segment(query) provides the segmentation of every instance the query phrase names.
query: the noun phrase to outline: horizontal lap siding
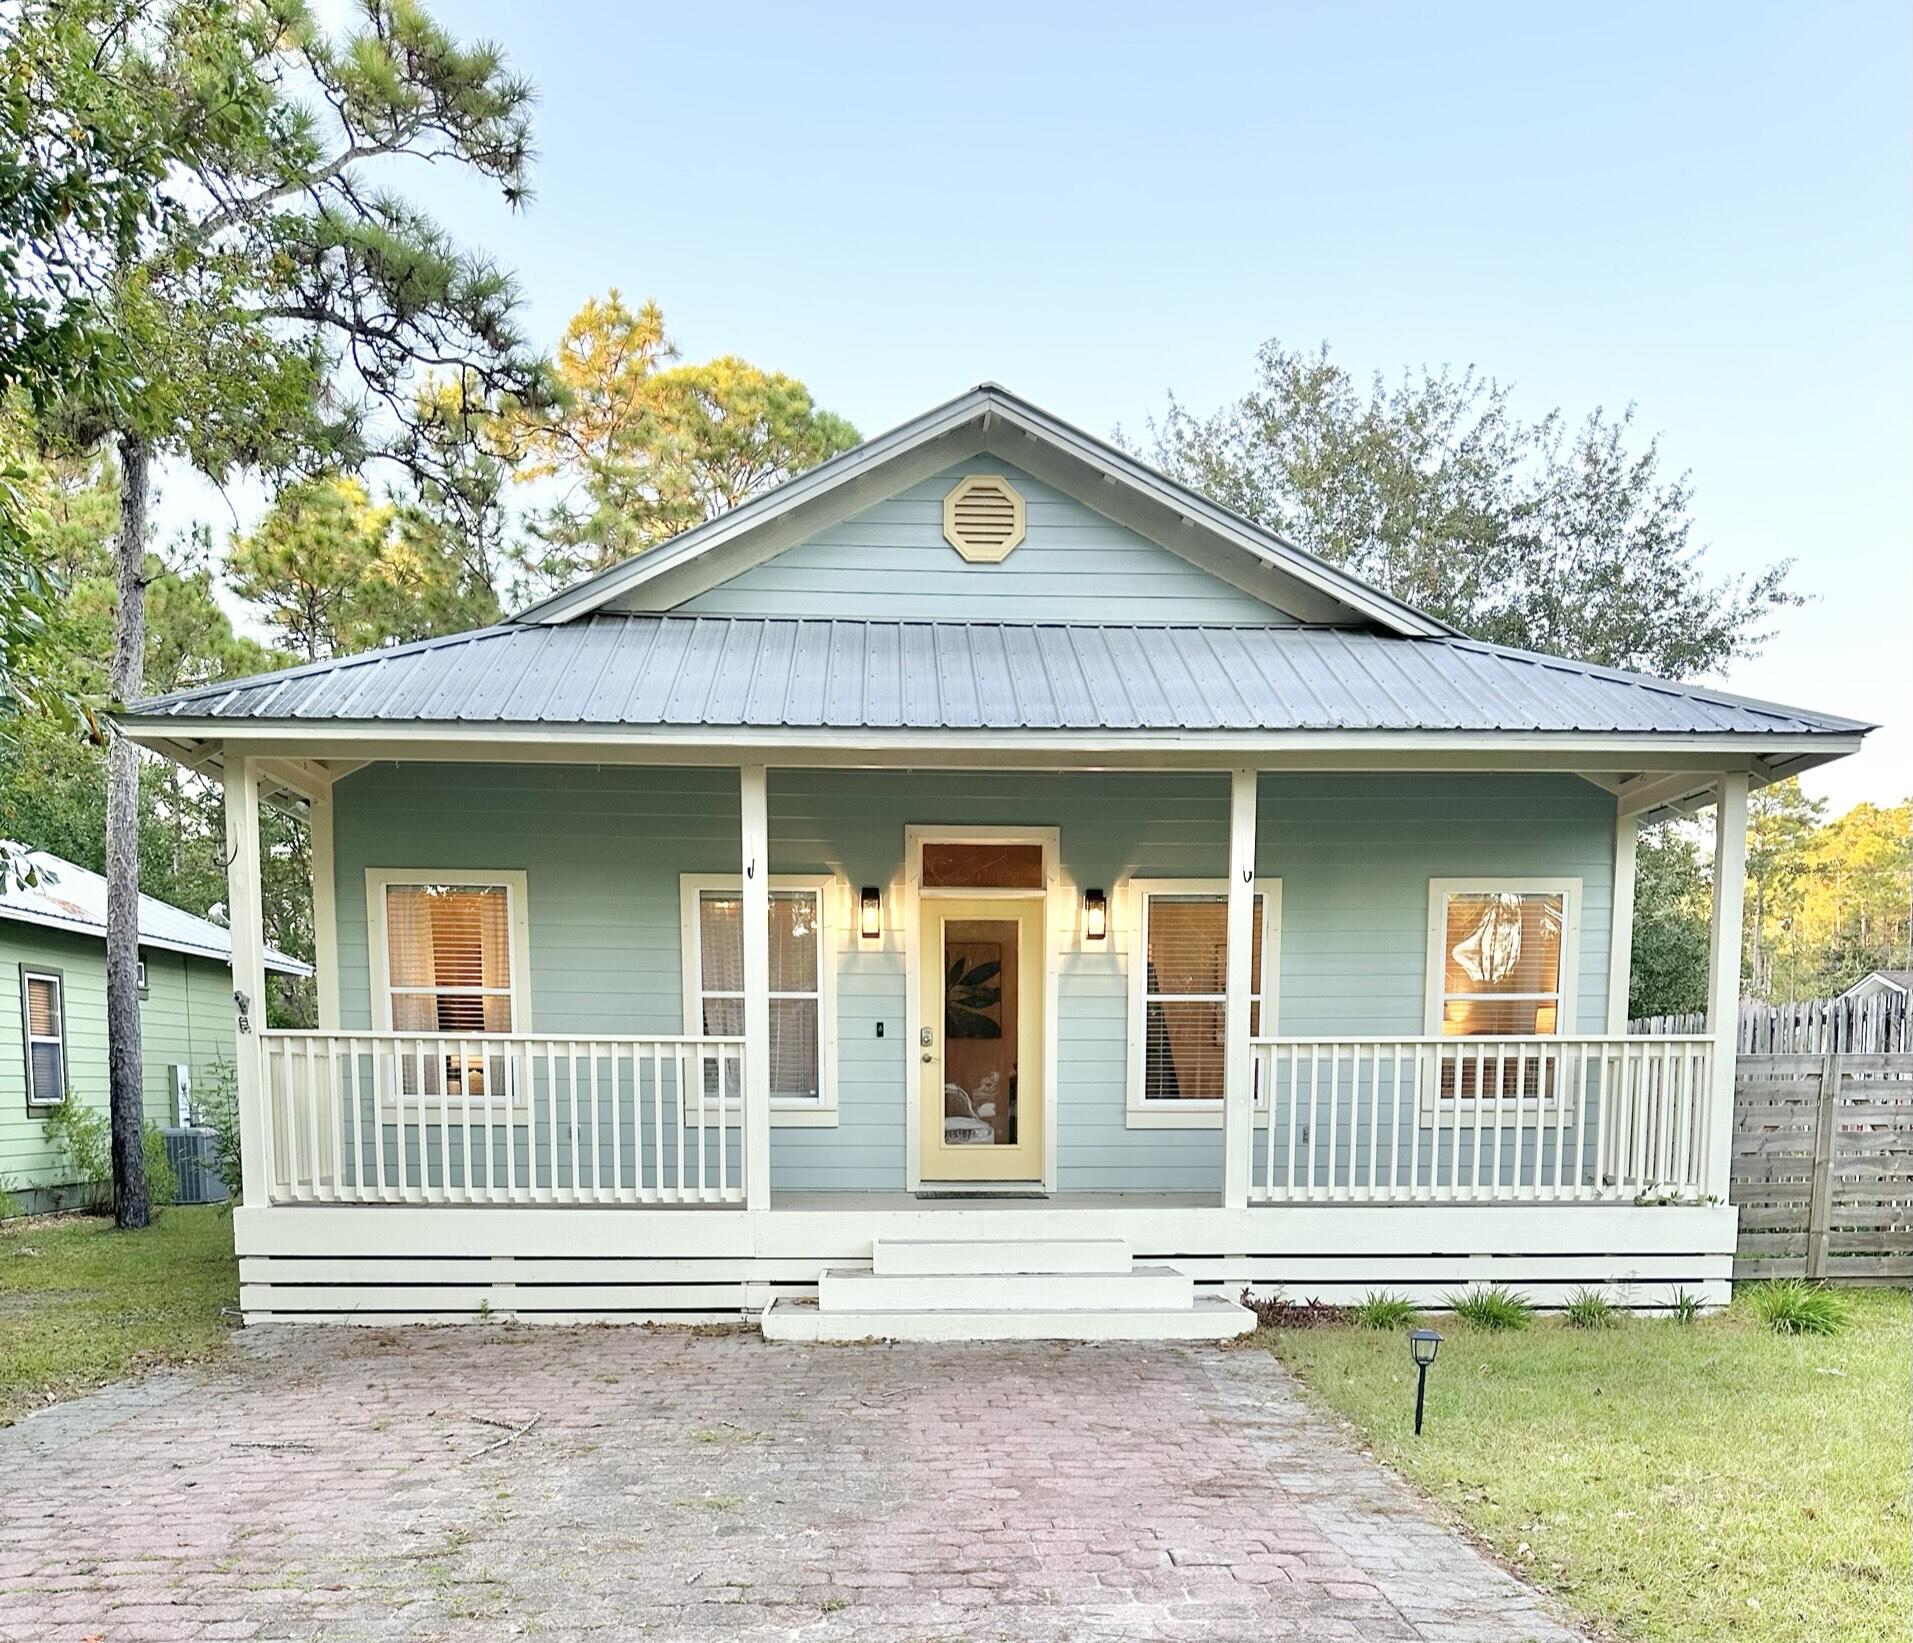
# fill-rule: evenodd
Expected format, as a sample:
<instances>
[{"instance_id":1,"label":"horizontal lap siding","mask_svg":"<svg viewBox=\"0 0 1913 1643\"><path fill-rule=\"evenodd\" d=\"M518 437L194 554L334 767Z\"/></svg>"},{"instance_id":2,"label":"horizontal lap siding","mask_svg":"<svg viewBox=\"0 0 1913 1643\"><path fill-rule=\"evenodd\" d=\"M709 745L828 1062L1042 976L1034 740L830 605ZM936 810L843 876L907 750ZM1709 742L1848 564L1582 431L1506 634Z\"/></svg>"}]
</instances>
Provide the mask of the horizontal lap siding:
<instances>
[{"instance_id":1,"label":"horizontal lap siding","mask_svg":"<svg viewBox=\"0 0 1913 1643\"><path fill-rule=\"evenodd\" d=\"M0 921L0 1188L15 1191L65 1185L72 1177L64 1152L45 1139L44 1112L26 1108L20 968L46 966L63 973L68 1089L78 1100L103 1113L109 1109L104 944L96 939ZM233 1058L234 1029L229 972L226 966L163 950L143 949L149 985L140 1005L146 1120L164 1126L176 1122L172 1065L188 1065L196 1088L204 1090L217 1062Z\"/></svg>"},{"instance_id":2,"label":"horizontal lap siding","mask_svg":"<svg viewBox=\"0 0 1913 1643\"><path fill-rule=\"evenodd\" d=\"M905 1182L905 1088L917 1065L904 1037L905 957L899 928L905 827L911 823L1060 826L1063 894L1056 921L1073 933L1075 900L1088 885L1112 891L1112 939L1101 951L1061 941L1058 1036L1058 1169L1060 1190L1209 1191L1219 1188L1220 1131L1126 1127L1127 939L1118 890L1128 878L1221 877L1226 846L1227 782L1222 776L772 770L770 780L771 870L886 888L886 938L878 951L846 942L837 982L838 1126L772 1131L773 1182L781 1190L896 1190ZM337 788L336 839L343 1025L369 1027L365 868L525 869L530 903L533 1030L549 1034L682 1032L678 874L737 871L737 777L728 771L449 766L375 766ZM1401 1034L1421 1031L1429 877L1544 874L1584 878L1579 1028L1602 1029L1613 835L1613 800L1586 782L1555 776L1266 776L1262 779L1259 872L1284 879L1280 1031L1291 1033Z\"/></svg>"},{"instance_id":3,"label":"horizontal lap siding","mask_svg":"<svg viewBox=\"0 0 1913 1643\"><path fill-rule=\"evenodd\" d=\"M833 527L677 607L679 613L800 617L922 618L928 612L943 620L1281 623L1291 618L992 456L967 460ZM1002 473L1026 501L1026 538L998 565L966 563L942 536L943 499L962 473Z\"/></svg>"},{"instance_id":4,"label":"horizontal lap siding","mask_svg":"<svg viewBox=\"0 0 1913 1643\"><path fill-rule=\"evenodd\" d=\"M1582 880L1581 945L1578 956L1576 1030L1594 1034L1606 1029L1606 984L1612 904L1615 807L1610 794L1569 775L1265 775L1259 786L1258 870L1285 880L1280 1031L1286 1034L1373 1036L1419 1034L1425 1030L1425 970L1430 878L1576 877Z\"/></svg>"}]
</instances>

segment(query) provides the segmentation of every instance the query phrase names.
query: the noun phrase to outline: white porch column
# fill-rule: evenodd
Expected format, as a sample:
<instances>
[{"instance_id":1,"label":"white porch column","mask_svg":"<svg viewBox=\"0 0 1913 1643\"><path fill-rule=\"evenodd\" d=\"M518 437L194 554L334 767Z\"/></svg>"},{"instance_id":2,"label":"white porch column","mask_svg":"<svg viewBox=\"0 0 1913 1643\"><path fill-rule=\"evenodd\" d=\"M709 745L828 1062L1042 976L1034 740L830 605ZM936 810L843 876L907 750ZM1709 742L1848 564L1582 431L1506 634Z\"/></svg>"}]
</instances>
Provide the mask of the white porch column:
<instances>
[{"instance_id":1,"label":"white porch column","mask_svg":"<svg viewBox=\"0 0 1913 1643\"><path fill-rule=\"evenodd\" d=\"M761 764L740 767L741 829L741 933L744 999L743 1105L745 1202L749 1209L766 1209L770 1202L769 907L767 771Z\"/></svg>"},{"instance_id":2,"label":"white porch column","mask_svg":"<svg viewBox=\"0 0 1913 1643\"><path fill-rule=\"evenodd\" d=\"M1713 901L1710 943L1707 1022L1714 1041L1713 1089L1707 1128L1707 1153L1703 1190L1725 1203L1728 1197L1731 1163L1736 1049L1745 884L1749 781L1745 773L1729 773L1720 780L1716 813Z\"/></svg>"},{"instance_id":3,"label":"white porch column","mask_svg":"<svg viewBox=\"0 0 1913 1643\"><path fill-rule=\"evenodd\" d=\"M252 761L227 750L223 771L228 889L227 908L232 950L232 982L239 1013L235 1055L236 1091L242 1155L242 1196L247 1207L260 1207L268 1203L271 1166L264 1059L260 1039L266 1020L263 921L259 856L259 797Z\"/></svg>"},{"instance_id":4,"label":"white porch column","mask_svg":"<svg viewBox=\"0 0 1913 1643\"><path fill-rule=\"evenodd\" d=\"M1617 814L1613 875L1612 912L1610 935L1610 958L1607 986L1607 1032L1611 1037L1625 1034L1628 1015L1628 998L1631 982L1631 941L1634 911L1639 818L1635 813Z\"/></svg>"},{"instance_id":5,"label":"white porch column","mask_svg":"<svg viewBox=\"0 0 1913 1643\"><path fill-rule=\"evenodd\" d=\"M308 797L308 828L313 924L317 1026L334 1032L340 1027L337 922L335 891L332 796L330 791Z\"/></svg>"},{"instance_id":6,"label":"white porch column","mask_svg":"<svg viewBox=\"0 0 1913 1643\"><path fill-rule=\"evenodd\" d=\"M1253 1072L1250 1037L1253 941L1252 937L1257 823L1257 772L1239 768L1231 772L1230 828L1226 944L1225 1065L1223 1132L1223 1208L1246 1208L1252 1171L1253 1133Z\"/></svg>"}]
</instances>

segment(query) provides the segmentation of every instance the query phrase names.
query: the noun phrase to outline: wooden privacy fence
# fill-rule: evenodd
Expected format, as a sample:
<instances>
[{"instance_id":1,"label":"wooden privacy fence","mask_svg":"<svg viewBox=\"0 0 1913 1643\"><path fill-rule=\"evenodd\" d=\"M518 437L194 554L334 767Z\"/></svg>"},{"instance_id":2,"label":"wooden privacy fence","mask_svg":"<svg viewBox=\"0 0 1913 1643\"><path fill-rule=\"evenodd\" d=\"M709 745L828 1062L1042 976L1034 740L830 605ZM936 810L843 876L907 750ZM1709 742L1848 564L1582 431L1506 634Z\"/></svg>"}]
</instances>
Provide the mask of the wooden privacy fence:
<instances>
[{"instance_id":1,"label":"wooden privacy fence","mask_svg":"<svg viewBox=\"0 0 1913 1643\"><path fill-rule=\"evenodd\" d=\"M1862 1000L1830 999L1803 1000L1774 1004L1743 1000L1738 1011L1736 1043L1740 1055L1818 1053L1834 1050L1892 1054L1913 1051L1913 1014L1908 997L1881 994ZM1639 1018L1628 1023L1630 1034L1695 1034L1707 1031L1704 1013Z\"/></svg>"},{"instance_id":2,"label":"wooden privacy fence","mask_svg":"<svg viewBox=\"0 0 1913 1643\"><path fill-rule=\"evenodd\" d=\"M1830 1047L1816 1052L1742 1054L1737 1060L1731 1198L1741 1209L1734 1278L1803 1277L1858 1284L1903 1284L1913 1280L1913 1053L1848 1052Z\"/></svg>"}]
</instances>

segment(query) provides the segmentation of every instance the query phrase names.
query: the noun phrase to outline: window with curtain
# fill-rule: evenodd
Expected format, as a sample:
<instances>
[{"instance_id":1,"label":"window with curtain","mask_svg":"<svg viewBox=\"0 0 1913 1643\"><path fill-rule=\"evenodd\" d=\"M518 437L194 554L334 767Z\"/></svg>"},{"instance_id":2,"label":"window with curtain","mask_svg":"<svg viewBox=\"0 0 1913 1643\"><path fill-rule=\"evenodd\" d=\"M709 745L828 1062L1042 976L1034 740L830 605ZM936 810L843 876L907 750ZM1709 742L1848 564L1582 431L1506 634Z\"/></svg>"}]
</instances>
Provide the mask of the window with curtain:
<instances>
[{"instance_id":1,"label":"window with curtain","mask_svg":"<svg viewBox=\"0 0 1913 1643\"><path fill-rule=\"evenodd\" d=\"M1443 1037L1551 1035L1561 1031L1564 932L1567 914L1566 894L1560 892L1462 891L1446 893L1441 900L1442 958L1440 1030Z\"/></svg>"},{"instance_id":2,"label":"window with curtain","mask_svg":"<svg viewBox=\"0 0 1913 1643\"><path fill-rule=\"evenodd\" d=\"M769 893L769 986L771 1099L785 1104L820 1103L824 1086L821 982L824 960L821 895L817 890L773 887ZM695 956L701 1031L712 1036L743 1036L744 1022L741 892L733 888L707 889L698 892L695 927L698 950Z\"/></svg>"},{"instance_id":3,"label":"window with curtain","mask_svg":"<svg viewBox=\"0 0 1913 1643\"><path fill-rule=\"evenodd\" d=\"M65 1096L65 1060L62 979L56 972L22 970L23 1031L27 1068L27 1099L29 1106L57 1105Z\"/></svg>"},{"instance_id":4,"label":"window with curtain","mask_svg":"<svg viewBox=\"0 0 1913 1643\"><path fill-rule=\"evenodd\" d=\"M386 886L387 977L393 1030L473 1036L514 1032L510 892L505 885L425 883Z\"/></svg>"},{"instance_id":5,"label":"window with curtain","mask_svg":"<svg viewBox=\"0 0 1913 1643\"><path fill-rule=\"evenodd\" d=\"M1227 894L1146 892L1140 896L1144 1024L1142 1094L1145 1104L1221 1100L1224 1092L1225 1034L1227 971ZM1250 1035L1260 1034L1266 899L1260 892L1253 898Z\"/></svg>"}]
</instances>

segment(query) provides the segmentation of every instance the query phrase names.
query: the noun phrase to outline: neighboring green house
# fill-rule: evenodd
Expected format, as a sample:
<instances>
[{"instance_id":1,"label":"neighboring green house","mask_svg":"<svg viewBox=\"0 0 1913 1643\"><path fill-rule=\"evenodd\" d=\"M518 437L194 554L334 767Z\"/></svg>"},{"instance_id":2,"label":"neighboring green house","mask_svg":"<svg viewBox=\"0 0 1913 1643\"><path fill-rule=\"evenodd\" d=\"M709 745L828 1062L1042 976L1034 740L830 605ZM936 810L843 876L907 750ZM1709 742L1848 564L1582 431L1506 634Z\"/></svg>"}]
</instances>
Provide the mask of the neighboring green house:
<instances>
[{"instance_id":1,"label":"neighboring green house","mask_svg":"<svg viewBox=\"0 0 1913 1643\"><path fill-rule=\"evenodd\" d=\"M55 1207L54 1190L72 1184L71 1165L45 1131L45 1116L68 1093L104 1112L108 1102L105 985L106 882L102 876L44 852L20 851L38 882L0 885L0 1127L0 1187L29 1211ZM172 1126L190 1119L193 1092L202 1089L214 1063L233 1056L234 1020L230 935L224 928L151 897L141 896L141 1006L145 1113L151 1122ZM266 968L288 974L310 974L309 965L268 950Z\"/></svg>"}]
</instances>

